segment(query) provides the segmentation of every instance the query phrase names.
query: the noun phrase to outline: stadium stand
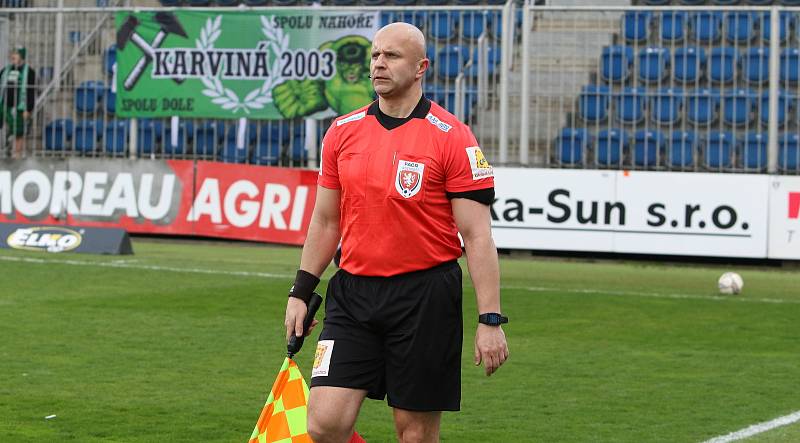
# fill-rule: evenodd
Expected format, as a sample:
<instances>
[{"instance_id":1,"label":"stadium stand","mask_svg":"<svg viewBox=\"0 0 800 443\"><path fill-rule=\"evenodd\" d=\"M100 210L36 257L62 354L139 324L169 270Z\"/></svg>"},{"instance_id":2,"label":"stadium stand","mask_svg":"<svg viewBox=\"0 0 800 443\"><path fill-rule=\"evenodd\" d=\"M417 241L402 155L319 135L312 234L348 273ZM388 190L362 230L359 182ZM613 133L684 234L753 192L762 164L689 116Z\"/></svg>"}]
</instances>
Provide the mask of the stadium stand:
<instances>
[{"instance_id":1,"label":"stadium stand","mask_svg":"<svg viewBox=\"0 0 800 443\"><path fill-rule=\"evenodd\" d=\"M580 165L586 159L601 167L616 165L629 168L761 172L767 168L767 132L769 121L770 11L746 10L746 5L782 4L758 1L712 2L722 6L736 5L740 8L724 11L702 9L703 1L639 1L643 5L687 6L686 11L632 10L620 13L618 32L610 45L604 46L599 56L596 75L578 92L574 115L567 114L567 124L555 139L553 161L562 166ZM781 11L779 16L780 50L780 88L776 118L781 134L780 168L784 172L798 172L796 135L800 118L797 112L800 53L797 11Z\"/></svg>"}]
</instances>

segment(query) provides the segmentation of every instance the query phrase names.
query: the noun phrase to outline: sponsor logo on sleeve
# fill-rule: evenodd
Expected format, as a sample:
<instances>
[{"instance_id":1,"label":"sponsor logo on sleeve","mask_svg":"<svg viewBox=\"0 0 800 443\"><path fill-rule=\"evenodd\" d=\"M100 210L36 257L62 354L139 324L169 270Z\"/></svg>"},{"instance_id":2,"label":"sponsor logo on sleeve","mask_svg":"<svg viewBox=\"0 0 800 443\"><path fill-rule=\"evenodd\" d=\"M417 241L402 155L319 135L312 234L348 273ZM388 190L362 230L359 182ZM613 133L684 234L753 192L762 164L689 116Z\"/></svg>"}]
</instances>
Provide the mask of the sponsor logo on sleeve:
<instances>
[{"instance_id":1,"label":"sponsor logo on sleeve","mask_svg":"<svg viewBox=\"0 0 800 443\"><path fill-rule=\"evenodd\" d=\"M399 194L405 198L410 198L417 194L421 189L425 165L423 163L400 160L396 171L395 186Z\"/></svg>"},{"instance_id":2,"label":"sponsor logo on sleeve","mask_svg":"<svg viewBox=\"0 0 800 443\"><path fill-rule=\"evenodd\" d=\"M425 118L432 124L444 132L448 132L452 127L449 125L443 122L437 117L430 113Z\"/></svg>"},{"instance_id":3,"label":"sponsor logo on sleeve","mask_svg":"<svg viewBox=\"0 0 800 443\"><path fill-rule=\"evenodd\" d=\"M361 111L363 112L360 112L340 120L336 121L337 127L350 122L356 121L362 119L366 116L366 111Z\"/></svg>"},{"instance_id":4,"label":"sponsor logo on sleeve","mask_svg":"<svg viewBox=\"0 0 800 443\"><path fill-rule=\"evenodd\" d=\"M312 377L325 376L329 375L331 357L334 345L334 340L320 340L317 345L312 372Z\"/></svg>"},{"instance_id":5,"label":"sponsor logo on sleeve","mask_svg":"<svg viewBox=\"0 0 800 443\"><path fill-rule=\"evenodd\" d=\"M493 177L493 169L486 159L481 150L480 147L475 146L473 147L467 147L466 152L468 156L472 172L473 180L478 180L486 178Z\"/></svg>"}]
</instances>

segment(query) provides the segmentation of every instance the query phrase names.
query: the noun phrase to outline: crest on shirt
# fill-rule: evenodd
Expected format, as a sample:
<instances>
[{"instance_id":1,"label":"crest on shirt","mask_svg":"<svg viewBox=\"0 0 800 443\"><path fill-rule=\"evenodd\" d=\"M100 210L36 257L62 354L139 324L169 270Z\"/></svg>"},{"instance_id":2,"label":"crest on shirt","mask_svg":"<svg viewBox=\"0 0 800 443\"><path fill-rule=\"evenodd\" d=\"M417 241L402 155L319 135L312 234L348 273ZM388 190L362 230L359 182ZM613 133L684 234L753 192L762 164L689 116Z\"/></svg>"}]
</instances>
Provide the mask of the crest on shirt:
<instances>
[{"instance_id":1,"label":"crest on shirt","mask_svg":"<svg viewBox=\"0 0 800 443\"><path fill-rule=\"evenodd\" d=\"M493 177L493 169L486 159L478 145L473 147L467 147L466 152L468 156L472 172L473 180L478 180L490 177Z\"/></svg>"},{"instance_id":2,"label":"crest on shirt","mask_svg":"<svg viewBox=\"0 0 800 443\"><path fill-rule=\"evenodd\" d=\"M395 186L397 191L405 198L410 198L417 194L421 189L425 165L423 163L400 160L396 171Z\"/></svg>"}]
</instances>

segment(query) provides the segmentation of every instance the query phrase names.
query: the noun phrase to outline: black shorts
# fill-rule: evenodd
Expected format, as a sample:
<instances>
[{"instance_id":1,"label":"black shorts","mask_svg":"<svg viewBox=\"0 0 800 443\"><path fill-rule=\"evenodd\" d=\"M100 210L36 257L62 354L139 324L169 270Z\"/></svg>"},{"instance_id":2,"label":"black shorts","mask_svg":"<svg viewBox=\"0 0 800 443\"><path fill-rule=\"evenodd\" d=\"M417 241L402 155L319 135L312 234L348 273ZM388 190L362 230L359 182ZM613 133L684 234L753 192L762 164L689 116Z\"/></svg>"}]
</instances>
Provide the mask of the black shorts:
<instances>
[{"instance_id":1,"label":"black shorts","mask_svg":"<svg viewBox=\"0 0 800 443\"><path fill-rule=\"evenodd\" d=\"M369 398L382 400L386 395L390 406L413 411L454 411L460 409L461 383L461 355L463 336L462 301L462 272L456 260L428 269L390 277L359 277L340 269L329 282L325 305L325 318L315 357L311 386L333 386L367 390Z\"/></svg>"}]
</instances>

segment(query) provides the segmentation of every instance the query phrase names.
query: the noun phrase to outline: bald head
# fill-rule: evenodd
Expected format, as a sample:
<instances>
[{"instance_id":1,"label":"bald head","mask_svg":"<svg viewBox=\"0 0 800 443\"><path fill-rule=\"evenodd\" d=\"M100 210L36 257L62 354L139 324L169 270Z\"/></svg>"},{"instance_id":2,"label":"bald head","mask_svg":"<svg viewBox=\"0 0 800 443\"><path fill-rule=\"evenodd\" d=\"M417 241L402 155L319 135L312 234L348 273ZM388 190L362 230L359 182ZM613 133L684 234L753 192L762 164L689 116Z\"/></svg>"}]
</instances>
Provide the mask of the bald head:
<instances>
[{"instance_id":1,"label":"bald head","mask_svg":"<svg viewBox=\"0 0 800 443\"><path fill-rule=\"evenodd\" d=\"M375 34L374 41L390 41L406 51L418 60L425 57L425 38L422 32L414 25L402 22L394 22L383 27Z\"/></svg>"}]
</instances>

